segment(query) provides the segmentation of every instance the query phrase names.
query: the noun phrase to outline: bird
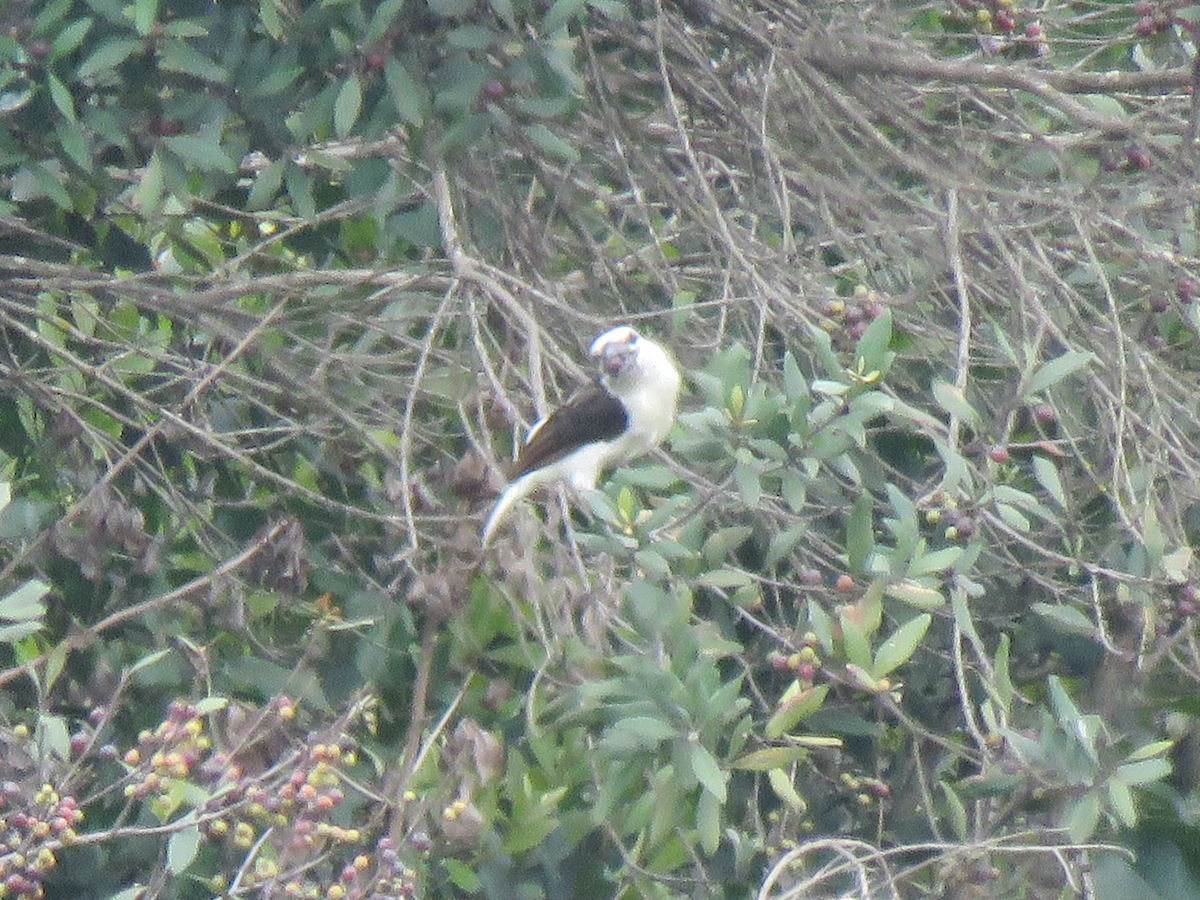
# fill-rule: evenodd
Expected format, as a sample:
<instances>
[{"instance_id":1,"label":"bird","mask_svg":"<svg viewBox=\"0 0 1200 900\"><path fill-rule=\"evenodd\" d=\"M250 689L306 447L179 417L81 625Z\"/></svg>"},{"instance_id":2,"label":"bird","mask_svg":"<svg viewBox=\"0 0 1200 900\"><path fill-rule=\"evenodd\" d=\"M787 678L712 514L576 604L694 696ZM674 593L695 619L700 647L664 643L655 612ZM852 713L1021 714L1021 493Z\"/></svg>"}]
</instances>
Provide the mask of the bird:
<instances>
[{"instance_id":1,"label":"bird","mask_svg":"<svg viewBox=\"0 0 1200 900\"><path fill-rule=\"evenodd\" d=\"M501 493L482 530L481 543L486 549L501 522L513 506L540 486L564 483L576 490L594 490L602 471L657 448L674 422L681 384L680 372L666 349L628 325L617 326L596 337L590 348L590 356L598 360L600 374L598 380L569 398L563 405L533 425L515 461L508 486Z\"/></svg>"}]
</instances>

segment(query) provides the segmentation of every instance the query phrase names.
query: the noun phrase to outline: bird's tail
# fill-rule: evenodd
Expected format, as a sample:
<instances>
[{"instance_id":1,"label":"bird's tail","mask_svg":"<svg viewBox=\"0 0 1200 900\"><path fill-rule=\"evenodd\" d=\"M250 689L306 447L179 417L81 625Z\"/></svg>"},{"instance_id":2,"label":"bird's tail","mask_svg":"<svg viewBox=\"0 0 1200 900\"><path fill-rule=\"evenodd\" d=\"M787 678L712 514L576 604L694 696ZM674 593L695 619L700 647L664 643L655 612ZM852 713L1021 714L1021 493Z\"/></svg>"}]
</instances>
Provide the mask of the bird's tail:
<instances>
[{"instance_id":1,"label":"bird's tail","mask_svg":"<svg viewBox=\"0 0 1200 900\"><path fill-rule=\"evenodd\" d=\"M536 485L535 479L531 477L534 473L528 473L509 484L501 494L487 519L482 532L481 543L485 549L488 545L496 530L504 518L513 506L531 492Z\"/></svg>"}]
</instances>

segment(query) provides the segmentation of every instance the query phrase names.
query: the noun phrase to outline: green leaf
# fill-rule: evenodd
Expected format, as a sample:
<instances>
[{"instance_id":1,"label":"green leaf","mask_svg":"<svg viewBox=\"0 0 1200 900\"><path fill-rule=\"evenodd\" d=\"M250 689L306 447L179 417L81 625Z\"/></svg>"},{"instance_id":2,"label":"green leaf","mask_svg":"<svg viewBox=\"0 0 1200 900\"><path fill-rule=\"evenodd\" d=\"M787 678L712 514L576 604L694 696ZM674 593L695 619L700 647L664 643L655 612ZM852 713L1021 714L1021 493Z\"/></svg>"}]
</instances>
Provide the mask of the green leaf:
<instances>
[{"instance_id":1,"label":"green leaf","mask_svg":"<svg viewBox=\"0 0 1200 900\"><path fill-rule=\"evenodd\" d=\"M865 572L866 561L874 548L873 521L873 497L868 493L864 493L857 499L847 522L846 548L849 568L852 572L861 574Z\"/></svg>"},{"instance_id":2,"label":"green leaf","mask_svg":"<svg viewBox=\"0 0 1200 900\"><path fill-rule=\"evenodd\" d=\"M794 404L801 400L808 400L810 395L807 381L800 370L793 354L789 351L785 353L783 365L784 385L785 394L790 403Z\"/></svg>"},{"instance_id":3,"label":"green leaf","mask_svg":"<svg viewBox=\"0 0 1200 900\"><path fill-rule=\"evenodd\" d=\"M696 584L724 591L738 589L753 583L751 576L744 572L726 569L720 569L703 573L698 578Z\"/></svg>"},{"instance_id":4,"label":"green leaf","mask_svg":"<svg viewBox=\"0 0 1200 900\"><path fill-rule=\"evenodd\" d=\"M723 801L712 793L705 791L700 795L697 807L696 826L699 833L701 847L708 856L714 855L720 847L721 827L721 812Z\"/></svg>"},{"instance_id":5,"label":"green leaf","mask_svg":"<svg viewBox=\"0 0 1200 900\"><path fill-rule=\"evenodd\" d=\"M844 612L840 617L846 660L850 663L869 673L873 662L871 655L869 643L862 629Z\"/></svg>"},{"instance_id":6,"label":"green leaf","mask_svg":"<svg viewBox=\"0 0 1200 900\"><path fill-rule=\"evenodd\" d=\"M792 780L782 769L775 768L768 771L768 781L776 796L800 815L804 815L807 811L807 804L796 790Z\"/></svg>"},{"instance_id":7,"label":"green leaf","mask_svg":"<svg viewBox=\"0 0 1200 900\"><path fill-rule=\"evenodd\" d=\"M488 4L492 10L510 30L517 27L512 0L489 0Z\"/></svg>"},{"instance_id":8,"label":"green leaf","mask_svg":"<svg viewBox=\"0 0 1200 900\"><path fill-rule=\"evenodd\" d=\"M1030 522L1027 516L1026 516L1014 507L1006 503L996 503L996 509L997 513L1002 520L1013 529L1022 532L1028 532L1030 529Z\"/></svg>"},{"instance_id":9,"label":"green leaf","mask_svg":"<svg viewBox=\"0 0 1200 900\"><path fill-rule=\"evenodd\" d=\"M156 664L171 654L172 650L164 649L146 655L129 666L126 674L131 675Z\"/></svg>"},{"instance_id":10,"label":"green leaf","mask_svg":"<svg viewBox=\"0 0 1200 900\"><path fill-rule=\"evenodd\" d=\"M754 465L747 463L738 463L734 468L733 477L738 489L739 497L746 506L756 508L759 504L762 494L762 486L760 474Z\"/></svg>"},{"instance_id":11,"label":"green leaf","mask_svg":"<svg viewBox=\"0 0 1200 900\"><path fill-rule=\"evenodd\" d=\"M38 620L45 614L46 609L42 600L50 590L50 585L36 579L32 579L0 599L0 618L16 622Z\"/></svg>"},{"instance_id":12,"label":"green leaf","mask_svg":"<svg viewBox=\"0 0 1200 900\"><path fill-rule=\"evenodd\" d=\"M362 89L361 84L357 76L351 76L343 85L338 95L334 109L334 125L335 131L339 137L346 137L352 130L360 114L362 102Z\"/></svg>"},{"instance_id":13,"label":"green leaf","mask_svg":"<svg viewBox=\"0 0 1200 900\"><path fill-rule=\"evenodd\" d=\"M285 185L295 213L302 218L309 219L316 217L316 208L313 179L300 166L292 165L285 170Z\"/></svg>"},{"instance_id":14,"label":"green leaf","mask_svg":"<svg viewBox=\"0 0 1200 900\"><path fill-rule=\"evenodd\" d=\"M1174 740L1161 740L1146 744L1131 753L1126 759L1130 762L1138 761L1156 757L1166 752L1176 745Z\"/></svg>"},{"instance_id":15,"label":"green leaf","mask_svg":"<svg viewBox=\"0 0 1200 900\"><path fill-rule=\"evenodd\" d=\"M1128 785L1120 777L1112 777L1106 782L1106 786L1110 807L1126 828L1134 828L1137 823L1137 816L1131 791Z\"/></svg>"},{"instance_id":16,"label":"green leaf","mask_svg":"<svg viewBox=\"0 0 1200 900\"><path fill-rule=\"evenodd\" d=\"M268 97L280 93L294 82L306 71L301 66L279 66L244 88L242 93L247 97L253 98Z\"/></svg>"},{"instance_id":17,"label":"green leaf","mask_svg":"<svg viewBox=\"0 0 1200 900\"><path fill-rule=\"evenodd\" d=\"M796 524L774 534L771 538L764 563L768 569L774 567L785 557L791 553L809 530L808 522L802 520Z\"/></svg>"},{"instance_id":18,"label":"green leaf","mask_svg":"<svg viewBox=\"0 0 1200 900\"><path fill-rule=\"evenodd\" d=\"M194 705L197 711L201 715L205 715L227 709L230 705L230 701L228 697L211 695L197 701Z\"/></svg>"},{"instance_id":19,"label":"green leaf","mask_svg":"<svg viewBox=\"0 0 1200 900\"><path fill-rule=\"evenodd\" d=\"M820 709L829 690L829 684L824 684L804 690L785 700L764 727L764 736L772 739L780 737L791 729L796 723Z\"/></svg>"},{"instance_id":20,"label":"green leaf","mask_svg":"<svg viewBox=\"0 0 1200 900\"><path fill-rule=\"evenodd\" d=\"M482 883L478 875L467 864L455 859L443 856L440 861L442 866L446 869L448 880L455 886L468 895L476 895L481 891Z\"/></svg>"},{"instance_id":21,"label":"green leaf","mask_svg":"<svg viewBox=\"0 0 1200 900\"><path fill-rule=\"evenodd\" d=\"M911 619L899 628L880 645L876 652L872 671L876 678L882 678L904 663L912 656L927 632L932 620L930 615L923 613Z\"/></svg>"},{"instance_id":22,"label":"green leaf","mask_svg":"<svg viewBox=\"0 0 1200 900\"><path fill-rule=\"evenodd\" d=\"M170 37L183 38L200 38L208 36L210 32L204 21L199 19L176 19L162 24L162 33Z\"/></svg>"},{"instance_id":23,"label":"green leaf","mask_svg":"<svg viewBox=\"0 0 1200 900\"><path fill-rule=\"evenodd\" d=\"M368 44L374 44L382 40L403 8L406 0L383 0L375 10L372 16L365 33L364 42Z\"/></svg>"},{"instance_id":24,"label":"green leaf","mask_svg":"<svg viewBox=\"0 0 1200 900\"><path fill-rule=\"evenodd\" d=\"M1076 607L1038 602L1031 605L1031 609L1036 613L1050 620L1060 627L1063 632L1090 635L1095 633L1096 628L1094 623Z\"/></svg>"},{"instance_id":25,"label":"green leaf","mask_svg":"<svg viewBox=\"0 0 1200 900\"><path fill-rule=\"evenodd\" d=\"M48 31L61 22L74 5L68 0L44 0L46 1L29 7L30 14L36 11L36 15L31 24L31 31L37 35Z\"/></svg>"},{"instance_id":26,"label":"green leaf","mask_svg":"<svg viewBox=\"0 0 1200 900\"><path fill-rule=\"evenodd\" d=\"M607 729L601 740L602 745L606 751L616 754L627 753L656 748L663 741L677 737L676 729L659 719L646 716L631 716L619 720Z\"/></svg>"},{"instance_id":27,"label":"green leaf","mask_svg":"<svg viewBox=\"0 0 1200 900\"><path fill-rule=\"evenodd\" d=\"M397 59L388 59L385 65L384 71L390 97L401 119L411 124L419 126L423 121L428 105L428 99L423 91L410 76L406 68Z\"/></svg>"},{"instance_id":28,"label":"green leaf","mask_svg":"<svg viewBox=\"0 0 1200 900\"><path fill-rule=\"evenodd\" d=\"M167 868L173 875L181 875L192 863L198 854L201 842L201 835L198 825L193 823L173 833L168 840L167 849Z\"/></svg>"},{"instance_id":29,"label":"green leaf","mask_svg":"<svg viewBox=\"0 0 1200 900\"><path fill-rule=\"evenodd\" d=\"M1172 766L1169 760L1159 757L1140 760L1120 765L1117 769L1117 775L1123 783L1129 786L1138 786L1158 781L1170 774Z\"/></svg>"},{"instance_id":30,"label":"green leaf","mask_svg":"<svg viewBox=\"0 0 1200 900\"><path fill-rule=\"evenodd\" d=\"M1027 400L1031 397L1044 391L1073 373L1098 360L1093 352L1069 351L1048 362L1034 373L1025 387L1023 396Z\"/></svg>"},{"instance_id":31,"label":"green leaf","mask_svg":"<svg viewBox=\"0 0 1200 900\"><path fill-rule=\"evenodd\" d=\"M1072 804L1067 810L1063 824L1066 829L1071 840L1078 843L1085 842L1092 837L1098 824L1101 810L1099 799L1094 791L1089 791Z\"/></svg>"},{"instance_id":32,"label":"green leaf","mask_svg":"<svg viewBox=\"0 0 1200 900\"><path fill-rule=\"evenodd\" d=\"M229 81L228 72L222 67L206 57L184 40L170 39L162 45L159 56L159 64L162 69L187 75L202 81L225 84Z\"/></svg>"},{"instance_id":33,"label":"green leaf","mask_svg":"<svg viewBox=\"0 0 1200 900\"><path fill-rule=\"evenodd\" d=\"M941 572L951 568L956 563L963 553L963 547L952 546L919 556L913 560L908 569L907 575L914 577Z\"/></svg>"},{"instance_id":34,"label":"green leaf","mask_svg":"<svg viewBox=\"0 0 1200 900\"><path fill-rule=\"evenodd\" d=\"M732 768L747 771L756 771L763 772L784 767L807 756L808 749L796 746L781 746L779 747L768 747L750 752L739 758L732 763Z\"/></svg>"},{"instance_id":35,"label":"green leaf","mask_svg":"<svg viewBox=\"0 0 1200 900\"><path fill-rule=\"evenodd\" d=\"M157 149L152 152L151 157L132 196L132 204L135 210L145 213L152 213L156 211L162 200L165 184L165 174L162 159Z\"/></svg>"},{"instance_id":36,"label":"green leaf","mask_svg":"<svg viewBox=\"0 0 1200 900\"><path fill-rule=\"evenodd\" d=\"M952 830L959 840L965 840L968 833L967 823L968 819L965 806L951 786L942 781L937 784L942 790L945 797Z\"/></svg>"},{"instance_id":37,"label":"green leaf","mask_svg":"<svg viewBox=\"0 0 1200 900\"><path fill-rule=\"evenodd\" d=\"M476 24L460 25L449 31L445 37L447 45L458 49L478 51L486 50L496 38L496 33L492 28Z\"/></svg>"},{"instance_id":38,"label":"green leaf","mask_svg":"<svg viewBox=\"0 0 1200 900\"><path fill-rule=\"evenodd\" d=\"M1063 731L1070 735L1077 735L1082 715L1067 691L1061 680L1058 676L1050 676L1047 682L1052 706L1056 720Z\"/></svg>"},{"instance_id":39,"label":"green leaf","mask_svg":"<svg viewBox=\"0 0 1200 900\"><path fill-rule=\"evenodd\" d=\"M1057 468L1051 461L1041 454L1035 454L1032 459L1032 465L1035 478L1061 508L1066 509L1067 503L1065 494Z\"/></svg>"},{"instance_id":40,"label":"green leaf","mask_svg":"<svg viewBox=\"0 0 1200 900\"><path fill-rule=\"evenodd\" d=\"M994 661L995 679L995 687L998 700L1006 713L1010 712L1012 700L1015 694L1015 688L1012 682L1009 665L1010 651L1010 636L1006 633L1001 633Z\"/></svg>"},{"instance_id":41,"label":"green leaf","mask_svg":"<svg viewBox=\"0 0 1200 900\"><path fill-rule=\"evenodd\" d=\"M163 142L166 147L186 162L190 162L202 171L216 171L233 175L237 170L236 163L225 154L215 136L187 135L178 135L164 138Z\"/></svg>"},{"instance_id":42,"label":"green leaf","mask_svg":"<svg viewBox=\"0 0 1200 900\"><path fill-rule=\"evenodd\" d=\"M511 854L522 853L542 845L548 837L558 829L561 823L555 817L543 814L537 814L530 816L524 816L513 822L513 828L505 838L503 845L505 852Z\"/></svg>"},{"instance_id":43,"label":"green leaf","mask_svg":"<svg viewBox=\"0 0 1200 900\"><path fill-rule=\"evenodd\" d=\"M942 381L933 381L932 390L935 401L948 413L956 417L971 428L976 429L980 427L981 419L979 414L966 400L962 393L957 387Z\"/></svg>"},{"instance_id":44,"label":"green leaf","mask_svg":"<svg viewBox=\"0 0 1200 900\"><path fill-rule=\"evenodd\" d=\"M86 172L91 173L94 168L95 160L92 153L90 144L81 125L76 121L60 121L56 126L55 131L64 151L73 163Z\"/></svg>"},{"instance_id":45,"label":"green leaf","mask_svg":"<svg viewBox=\"0 0 1200 900\"><path fill-rule=\"evenodd\" d=\"M42 196L47 197L63 210L71 211L73 206L70 195L65 186L66 179L61 166L56 160L50 160L33 165L25 170L32 178Z\"/></svg>"},{"instance_id":46,"label":"green leaf","mask_svg":"<svg viewBox=\"0 0 1200 900\"><path fill-rule=\"evenodd\" d=\"M282 187L284 175L288 164L287 160L281 159L269 164L258 172L255 178L246 202L248 210L267 209Z\"/></svg>"},{"instance_id":47,"label":"green leaf","mask_svg":"<svg viewBox=\"0 0 1200 900\"><path fill-rule=\"evenodd\" d=\"M133 8L135 29L140 36L144 37L149 36L158 17L158 0L135 0Z\"/></svg>"},{"instance_id":48,"label":"green leaf","mask_svg":"<svg viewBox=\"0 0 1200 900\"><path fill-rule=\"evenodd\" d=\"M145 48L143 42L132 38L111 38L102 42L80 66L76 76L81 79L87 79L99 73L112 74L116 68L133 54Z\"/></svg>"},{"instance_id":49,"label":"green leaf","mask_svg":"<svg viewBox=\"0 0 1200 900\"><path fill-rule=\"evenodd\" d=\"M884 313L872 321L856 344L855 353L856 366L865 374L875 372L884 374L890 366L892 355L888 352L892 331L892 320L891 311L885 309Z\"/></svg>"},{"instance_id":50,"label":"green leaf","mask_svg":"<svg viewBox=\"0 0 1200 900\"><path fill-rule=\"evenodd\" d=\"M66 721L62 716L43 714L38 717L36 725L36 736L39 747L44 754L50 754L61 760L69 760L71 755L69 734Z\"/></svg>"},{"instance_id":51,"label":"green leaf","mask_svg":"<svg viewBox=\"0 0 1200 900\"><path fill-rule=\"evenodd\" d=\"M721 802L725 801L728 775L722 771L718 763L711 753L701 743L693 742L690 746L690 762L693 773L706 792L711 794Z\"/></svg>"},{"instance_id":52,"label":"green leaf","mask_svg":"<svg viewBox=\"0 0 1200 900\"><path fill-rule=\"evenodd\" d=\"M75 21L62 30L53 40L51 56L56 59L77 49L82 43L94 21L92 17L85 17Z\"/></svg>"},{"instance_id":53,"label":"green leaf","mask_svg":"<svg viewBox=\"0 0 1200 900\"><path fill-rule=\"evenodd\" d=\"M577 16L584 8L585 0L555 0L543 20L541 31L542 35L551 35L565 27L569 20Z\"/></svg>"},{"instance_id":54,"label":"green leaf","mask_svg":"<svg viewBox=\"0 0 1200 900\"><path fill-rule=\"evenodd\" d=\"M36 633L42 629L42 623L30 621L0 627L0 644L15 644Z\"/></svg>"},{"instance_id":55,"label":"green leaf","mask_svg":"<svg viewBox=\"0 0 1200 900\"><path fill-rule=\"evenodd\" d=\"M895 583L889 583L884 590L886 594L902 601L918 609L925 611L941 607L946 603L946 599L942 592L934 588L908 580Z\"/></svg>"},{"instance_id":56,"label":"green leaf","mask_svg":"<svg viewBox=\"0 0 1200 900\"><path fill-rule=\"evenodd\" d=\"M275 40L280 40L284 34L284 22L277 9L275 0L259 0L258 8L259 12L259 20L270 37Z\"/></svg>"},{"instance_id":57,"label":"green leaf","mask_svg":"<svg viewBox=\"0 0 1200 900\"><path fill-rule=\"evenodd\" d=\"M576 147L565 141L543 124L537 123L524 126L524 130L528 137L540 148L552 157L568 163L578 163L581 159L581 155Z\"/></svg>"}]
</instances>

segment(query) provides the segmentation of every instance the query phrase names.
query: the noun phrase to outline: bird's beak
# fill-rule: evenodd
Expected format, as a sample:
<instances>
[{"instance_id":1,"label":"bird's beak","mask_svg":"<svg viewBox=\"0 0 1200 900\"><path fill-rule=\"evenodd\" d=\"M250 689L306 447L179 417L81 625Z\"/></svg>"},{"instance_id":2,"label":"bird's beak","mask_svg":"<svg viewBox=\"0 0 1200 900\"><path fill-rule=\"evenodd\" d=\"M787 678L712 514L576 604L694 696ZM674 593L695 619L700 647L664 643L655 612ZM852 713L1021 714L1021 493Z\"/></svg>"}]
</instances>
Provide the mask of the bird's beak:
<instances>
[{"instance_id":1,"label":"bird's beak","mask_svg":"<svg viewBox=\"0 0 1200 900\"><path fill-rule=\"evenodd\" d=\"M620 374L634 353L634 339L622 342L610 342L605 344L595 355L599 356L601 370L610 377L615 377Z\"/></svg>"}]
</instances>

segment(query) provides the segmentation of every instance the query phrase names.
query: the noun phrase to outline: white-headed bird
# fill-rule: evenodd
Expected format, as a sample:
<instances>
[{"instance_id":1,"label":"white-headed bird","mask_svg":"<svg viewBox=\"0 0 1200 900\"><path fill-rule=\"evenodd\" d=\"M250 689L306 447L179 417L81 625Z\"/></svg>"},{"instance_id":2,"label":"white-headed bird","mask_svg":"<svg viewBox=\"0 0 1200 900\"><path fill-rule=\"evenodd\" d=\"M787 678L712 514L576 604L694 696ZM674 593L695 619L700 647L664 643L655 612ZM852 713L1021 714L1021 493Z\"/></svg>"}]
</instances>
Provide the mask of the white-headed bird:
<instances>
[{"instance_id":1,"label":"white-headed bird","mask_svg":"<svg viewBox=\"0 0 1200 900\"><path fill-rule=\"evenodd\" d=\"M485 547L512 506L541 486L563 482L577 490L593 490L603 471L653 449L662 441L674 421L681 382L679 371L664 348L625 324L599 335L590 347L590 355L598 359L601 374L597 382L574 395L561 407L533 425L516 460L508 487L501 493L483 529L482 542Z\"/></svg>"}]
</instances>

